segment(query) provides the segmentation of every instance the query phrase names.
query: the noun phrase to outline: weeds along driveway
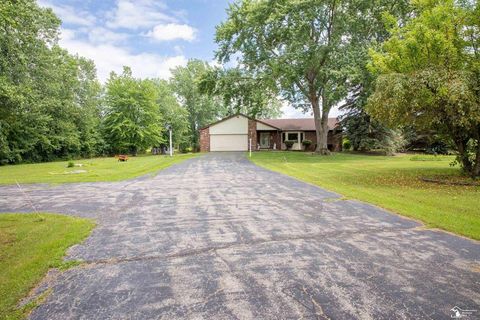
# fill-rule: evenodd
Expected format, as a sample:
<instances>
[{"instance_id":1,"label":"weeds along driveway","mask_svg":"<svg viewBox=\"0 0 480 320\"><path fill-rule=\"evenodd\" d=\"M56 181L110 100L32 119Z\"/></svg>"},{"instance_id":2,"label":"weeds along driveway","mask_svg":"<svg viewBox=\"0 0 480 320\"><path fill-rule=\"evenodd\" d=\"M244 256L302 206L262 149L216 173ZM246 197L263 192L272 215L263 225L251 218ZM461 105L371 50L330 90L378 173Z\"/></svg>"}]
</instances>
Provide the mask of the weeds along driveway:
<instances>
[{"instance_id":1,"label":"weeds along driveway","mask_svg":"<svg viewBox=\"0 0 480 320\"><path fill-rule=\"evenodd\" d=\"M423 229L420 224L358 201L344 201L338 195L283 175L265 170L250 163L242 153L211 153L165 169L155 176L114 183L88 183L53 186L37 185L23 186L38 210L63 213L97 219L98 226L84 243L71 249L67 258L85 260L84 264L64 272L43 287L53 289L46 299L31 315L32 319L174 319L180 318L249 319L285 319L302 317L316 319L429 319L450 318L452 308L477 309L480 317L480 243L443 232ZM32 211L25 198L14 186L2 186L0 190L0 212Z\"/></svg>"}]
</instances>

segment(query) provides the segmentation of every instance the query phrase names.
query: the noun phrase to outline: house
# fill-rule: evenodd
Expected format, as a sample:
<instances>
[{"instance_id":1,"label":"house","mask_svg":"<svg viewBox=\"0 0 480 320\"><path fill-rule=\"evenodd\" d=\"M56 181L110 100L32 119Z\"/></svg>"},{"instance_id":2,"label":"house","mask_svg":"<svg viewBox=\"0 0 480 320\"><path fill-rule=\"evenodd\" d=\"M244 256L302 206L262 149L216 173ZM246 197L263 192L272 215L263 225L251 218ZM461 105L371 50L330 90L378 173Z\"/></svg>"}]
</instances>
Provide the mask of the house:
<instances>
[{"instance_id":1,"label":"house","mask_svg":"<svg viewBox=\"0 0 480 320\"><path fill-rule=\"evenodd\" d=\"M291 140L295 141L291 149L294 150L303 150L302 141L306 139L312 141L312 145L308 149L313 151L316 146L316 138L314 120L313 118L301 119L264 119L260 120L249 117L242 114L237 114L225 118L204 127L200 129L200 151L204 152L215 151L247 151L249 147L249 141L252 140L252 150L273 149L280 150L285 150L286 146L283 142L287 140ZM328 125L329 130L327 140L329 150L334 151L341 151L342 145L342 135L337 118L329 118Z\"/></svg>"}]
</instances>

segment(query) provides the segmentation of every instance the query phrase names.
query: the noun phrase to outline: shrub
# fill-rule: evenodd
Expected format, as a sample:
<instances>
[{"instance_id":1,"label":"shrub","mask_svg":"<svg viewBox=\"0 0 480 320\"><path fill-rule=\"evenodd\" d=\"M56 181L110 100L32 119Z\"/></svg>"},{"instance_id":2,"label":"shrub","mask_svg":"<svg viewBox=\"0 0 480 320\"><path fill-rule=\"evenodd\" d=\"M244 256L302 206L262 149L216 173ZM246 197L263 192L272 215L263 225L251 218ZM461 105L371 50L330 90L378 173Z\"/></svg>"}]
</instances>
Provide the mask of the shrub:
<instances>
[{"instance_id":1,"label":"shrub","mask_svg":"<svg viewBox=\"0 0 480 320\"><path fill-rule=\"evenodd\" d=\"M292 149L292 147L295 142L296 141L290 140L285 140L284 143L288 151L291 147Z\"/></svg>"},{"instance_id":2,"label":"shrub","mask_svg":"<svg viewBox=\"0 0 480 320\"><path fill-rule=\"evenodd\" d=\"M195 149L190 145L191 144L186 142L183 142L179 143L179 151L182 153L186 153L191 152Z\"/></svg>"},{"instance_id":3,"label":"shrub","mask_svg":"<svg viewBox=\"0 0 480 320\"><path fill-rule=\"evenodd\" d=\"M344 150L350 150L352 146L350 140L346 139L345 138L342 144L343 151Z\"/></svg>"},{"instance_id":4,"label":"shrub","mask_svg":"<svg viewBox=\"0 0 480 320\"><path fill-rule=\"evenodd\" d=\"M306 151L309 147L310 146L312 145L312 141L307 139L306 139L302 141L302 144L305 148Z\"/></svg>"},{"instance_id":5,"label":"shrub","mask_svg":"<svg viewBox=\"0 0 480 320\"><path fill-rule=\"evenodd\" d=\"M73 161L69 161L67 167L70 168L74 167L75 165Z\"/></svg>"},{"instance_id":6,"label":"shrub","mask_svg":"<svg viewBox=\"0 0 480 320\"><path fill-rule=\"evenodd\" d=\"M441 141L436 141L438 142L434 142L429 146L427 147L426 152L427 154L431 154L435 155L440 154L444 155L448 154L448 148L447 144Z\"/></svg>"}]
</instances>

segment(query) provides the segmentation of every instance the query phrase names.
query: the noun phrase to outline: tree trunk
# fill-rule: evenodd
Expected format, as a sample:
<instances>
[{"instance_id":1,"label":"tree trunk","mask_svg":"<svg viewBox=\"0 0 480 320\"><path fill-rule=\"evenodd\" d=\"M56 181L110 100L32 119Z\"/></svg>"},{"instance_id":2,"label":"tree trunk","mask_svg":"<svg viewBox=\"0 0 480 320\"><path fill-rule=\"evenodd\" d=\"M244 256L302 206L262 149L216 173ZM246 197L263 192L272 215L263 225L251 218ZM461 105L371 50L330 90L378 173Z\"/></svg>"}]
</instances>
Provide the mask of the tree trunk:
<instances>
[{"instance_id":1,"label":"tree trunk","mask_svg":"<svg viewBox=\"0 0 480 320\"><path fill-rule=\"evenodd\" d=\"M331 153L328 149L327 141L328 135L328 118L329 110L326 99L322 96L322 110L320 110L319 98L316 96L311 96L311 102L313 110L316 133L317 144L315 150L316 153L323 155L328 155Z\"/></svg>"},{"instance_id":2,"label":"tree trunk","mask_svg":"<svg viewBox=\"0 0 480 320\"><path fill-rule=\"evenodd\" d=\"M473 165L471 175L473 179L480 177L480 142L479 140L477 147L476 153L475 162Z\"/></svg>"},{"instance_id":3,"label":"tree trunk","mask_svg":"<svg viewBox=\"0 0 480 320\"><path fill-rule=\"evenodd\" d=\"M475 161L472 166L472 170L471 174L472 178L475 178L480 177L480 125L479 125L475 133L476 146L476 150Z\"/></svg>"},{"instance_id":4,"label":"tree trunk","mask_svg":"<svg viewBox=\"0 0 480 320\"><path fill-rule=\"evenodd\" d=\"M454 140L457 147L457 150L459 154L457 159L458 159L462 166L464 172L470 175L472 175L473 164L469 157L468 152L468 139L461 138L457 138Z\"/></svg>"},{"instance_id":5,"label":"tree trunk","mask_svg":"<svg viewBox=\"0 0 480 320\"><path fill-rule=\"evenodd\" d=\"M322 99L322 107L321 128L321 139L319 144L321 149L320 148L320 153L323 155L328 155L331 153L328 149L328 123L329 109L326 105L326 102Z\"/></svg>"},{"instance_id":6,"label":"tree trunk","mask_svg":"<svg viewBox=\"0 0 480 320\"><path fill-rule=\"evenodd\" d=\"M317 144L316 142L315 152L319 154L321 149L322 133L321 113L320 109L319 100L317 96L314 95L310 97L310 101L312 106L314 118L315 127L316 131L316 138Z\"/></svg>"}]
</instances>

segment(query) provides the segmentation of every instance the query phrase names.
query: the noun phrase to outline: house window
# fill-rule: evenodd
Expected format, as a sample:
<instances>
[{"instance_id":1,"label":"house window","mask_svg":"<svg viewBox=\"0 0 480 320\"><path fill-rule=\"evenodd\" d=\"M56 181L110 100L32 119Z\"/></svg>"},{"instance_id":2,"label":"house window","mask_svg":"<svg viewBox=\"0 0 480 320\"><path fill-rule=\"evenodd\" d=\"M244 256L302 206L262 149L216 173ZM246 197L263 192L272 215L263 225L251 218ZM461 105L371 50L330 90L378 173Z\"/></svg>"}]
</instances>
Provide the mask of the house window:
<instances>
[{"instance_id":1,"label":"house window","mask_svg":"<svg viewBox=\"0 0 480 320\"><path fill-rule=\"evenodd\" d=\"M286 134L284 131L282 134L282 141L283 143L286 139Z\"/></svg>"},{"instance_id":2,"label":"house window","mask_svg":"<svg viewBox=\"0 0 480 320\"><path fill-rule=\"evenodd\" d=\"M298 133L288 133L288 140L298 141Z\"/></svg>"}]
</instances>

